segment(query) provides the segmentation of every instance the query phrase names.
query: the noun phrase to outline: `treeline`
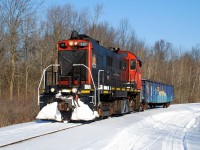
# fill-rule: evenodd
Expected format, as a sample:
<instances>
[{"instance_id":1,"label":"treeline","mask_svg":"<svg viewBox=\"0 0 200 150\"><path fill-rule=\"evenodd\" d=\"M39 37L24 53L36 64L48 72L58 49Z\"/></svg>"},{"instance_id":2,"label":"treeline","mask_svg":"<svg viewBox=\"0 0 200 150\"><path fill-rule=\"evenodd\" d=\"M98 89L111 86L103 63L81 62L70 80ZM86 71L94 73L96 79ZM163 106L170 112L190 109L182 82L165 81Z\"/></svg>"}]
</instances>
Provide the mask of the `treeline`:
<instances>
[{"instance_id":1,"label":"treeline","mask_svg":"<svg viewBox=\"0 0 200 150\"><path fill-rule=\"evenodd\" d=\"M32 119L38 113L37 100L37 88L43 69L50 64L56 62L57 56L57 42L60 40L69 38L71 31L76 30L80 33L86 34L100 41L101 44L106 47L120 47L118 48L129 50L139 56L143 61L143 78L150 79L174 85L175 89L175 103L200 102L200 46L193 47L190 51L184 52L179 49L175 49L172 44L164 40L160 40L156 41L154 46L149 46L143 41L138 39L128 20L122 18L117 28L113 26L107 21L101 21L101 16L103 9L102 5L96 5L92 11L87 8L83 8L80 10L76 10L74 6L68 4L60 6L52 6L46 10L42 10L42 4L34 4L34 1L30 0L1 0L0 3L0 87L0 114L0 119L9 122L1 125L5 125L12 123L19 122L14 116L22 118L20 121L24 121ZM27 116L21 114L26 112ZM41 14L37 12L43 12Z\"/></svg>"}]
</instances>

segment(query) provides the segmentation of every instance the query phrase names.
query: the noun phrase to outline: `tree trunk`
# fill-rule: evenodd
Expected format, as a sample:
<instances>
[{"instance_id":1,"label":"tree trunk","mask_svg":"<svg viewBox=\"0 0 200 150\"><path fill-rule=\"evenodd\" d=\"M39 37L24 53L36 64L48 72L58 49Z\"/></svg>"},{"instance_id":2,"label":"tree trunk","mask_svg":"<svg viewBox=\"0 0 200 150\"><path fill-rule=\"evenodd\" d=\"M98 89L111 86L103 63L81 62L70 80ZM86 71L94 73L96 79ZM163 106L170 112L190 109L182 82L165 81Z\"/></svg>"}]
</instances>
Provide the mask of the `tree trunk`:
<instances>
[{"instance_id":1,"label":"tree trunk","mask_svg":"<svg viewBox=\"0 0 200 150\"><path fill-rule=\"evenodd\" d=\"M13 100L13 94L14 90L13 92L14 87L14 83L15 73L15 56L16 55L12 54L11 61L11 70L10 83L10 97L9 95L10 98L8 99Z\"/></svg>"}]
</instances>

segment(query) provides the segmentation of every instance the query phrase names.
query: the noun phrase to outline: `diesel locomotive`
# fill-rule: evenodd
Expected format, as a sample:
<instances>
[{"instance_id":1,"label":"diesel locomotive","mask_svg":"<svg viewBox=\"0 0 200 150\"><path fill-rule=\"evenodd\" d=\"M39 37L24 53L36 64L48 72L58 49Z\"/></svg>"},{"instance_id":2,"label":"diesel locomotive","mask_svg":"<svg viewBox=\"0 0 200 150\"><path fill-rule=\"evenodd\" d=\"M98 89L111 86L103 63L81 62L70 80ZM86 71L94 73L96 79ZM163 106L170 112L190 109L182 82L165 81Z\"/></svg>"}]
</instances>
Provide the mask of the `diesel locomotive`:
<instances>
[{"instance_id":1,"label":"diesel locomotive","mask_svg":"<svg viewBox=\"0 0 200 150\"><path fill-rule=\"evenodd\" d=\"M38 95L38 103L41 109L50 103L57 102L57 108L60 112L62 116L62 120L70 120L73 111L75 107L79 107L78 100L87 105L92 111L97 113L99 117L107 117L113 115L123 114L144 109L145 100L141 101L142 79L142 63L141 59L129 51L118 49L120 48L106 48L101 46L100 42L84 34L79 34L75 31L73 31L70 38L66 40L59 41L57 45L58 57L57 64L53 64L44 69L38 90L39 94L42 81L44 81L43 92Z\"/></svg>"}]
</instances>

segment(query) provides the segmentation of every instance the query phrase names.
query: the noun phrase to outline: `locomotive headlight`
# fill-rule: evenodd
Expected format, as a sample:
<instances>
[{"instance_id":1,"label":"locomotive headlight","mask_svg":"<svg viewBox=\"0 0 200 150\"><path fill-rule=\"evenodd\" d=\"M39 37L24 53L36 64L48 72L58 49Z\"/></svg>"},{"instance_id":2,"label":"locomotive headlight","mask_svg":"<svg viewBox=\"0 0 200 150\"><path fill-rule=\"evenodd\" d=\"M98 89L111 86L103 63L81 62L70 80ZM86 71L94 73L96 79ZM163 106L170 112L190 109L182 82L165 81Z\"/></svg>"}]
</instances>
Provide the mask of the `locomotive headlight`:
<instances>
[{"instance_id":1,"label":"locomotive headlight","mask_svg":"<svg viewBox=\"0 0 200 150\"><path fill-rule=\"evenodd\" d=\"M62 89L61 92L64 93L70 93L72 91L68 89Z\"/></svg>"},{"instance_id":2,"label":"locomotive headlight","mask_svg":"<svg viewBox=\"0 0 200 150\"><path fill-rule=\"evenodd\" d=\"M72 93L77 93L78 89L77 91L77 88L72 88Z\"/></svg>"},{"instance_id":3,"label":"locomotive headlight","mask_svg":"<svg viewBox=\"0 0 200 150\"><path fill-rule=\"evenodd\" d=\"M51 88L50 90L52 93L55 92L55 88Z\"/></svg>"},{"instance_id":4,"label":"locomotive headlight","mask_svg":"<svg viewBox=\"0 0 200 150\"><path fill-rule=\"evenodd\" d=\"M78 42L74 42L74 45L77 46L78 44Z\"/></svg>"},{"instance_id":5,"label":"locomotive headlight","mask_svg":"<svg viewBox=\"0 0 200 150\"><path fill-rule=\"evenodd\" d=\"M73 41L70 41L69 44L69 46L73 46L74 45Z\"/></svg>"}]
</instances>

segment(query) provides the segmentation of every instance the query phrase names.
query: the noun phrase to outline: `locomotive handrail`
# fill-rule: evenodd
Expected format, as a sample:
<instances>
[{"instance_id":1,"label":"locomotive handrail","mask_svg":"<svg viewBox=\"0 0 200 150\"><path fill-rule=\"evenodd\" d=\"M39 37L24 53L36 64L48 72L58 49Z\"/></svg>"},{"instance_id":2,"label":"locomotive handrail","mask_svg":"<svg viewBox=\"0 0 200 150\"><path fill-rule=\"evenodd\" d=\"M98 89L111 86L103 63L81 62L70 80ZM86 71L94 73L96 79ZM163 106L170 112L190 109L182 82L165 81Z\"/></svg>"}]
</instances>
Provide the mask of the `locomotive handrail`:
<instances>
[{"instance_id":1,"label":"locomotive handrail","mask_svg":"<svg viewBox=\"0 0 200 150\"><path fill-rule=\"evenodd\" d=\"M40 102L40 88L42 81L43 80L44 82L44 85L43 85L45 88L45 82L46 78L45 80L45 74L46 70L50 67L51 67L55 66L53 67L60 66L60 64L52 64L50 65L43 70L43 73L39 83L38 90L38 106ZM44 80L43 79L44 78Z\"/></svg>"},{"instance_id":2,"label":"locomotive handrail","mask_svg":"<svg viewBox=\"0 0 200 150\"><path fill-rule=\"evenodd\" d=\"M98 73L98 99L100 103L100 90L99 92L100 88L100 72L104 72L104 70L99 70ZM103 84L103 86L104 86L104 85Z\"/></svg>"},{"instance_id":3,"label":"locomotive handrail","mask_svg":"<svg viewBox=\"0 0 200 150\"><path fill-rule=\"evenodd\" d=\"M73 64L73 66L83 66L88 69L93 83L94 89L94 96L95 94L94 98L95 98L94 106L96 106L96 86L95 86L92 74L90 68L89 69L86 65L82 64Z\"/></svg>"},{"instance_id":4,"label":"locomotive handrail","mask_svg":"<svg viewBox=\"0 0 200 150\"><path fill-rule=\"evenodd\" d=\"M104 72L104 70L99 70L98 73L98 89L100 89L100 72Z\"/></svg>"}]
</instances>

